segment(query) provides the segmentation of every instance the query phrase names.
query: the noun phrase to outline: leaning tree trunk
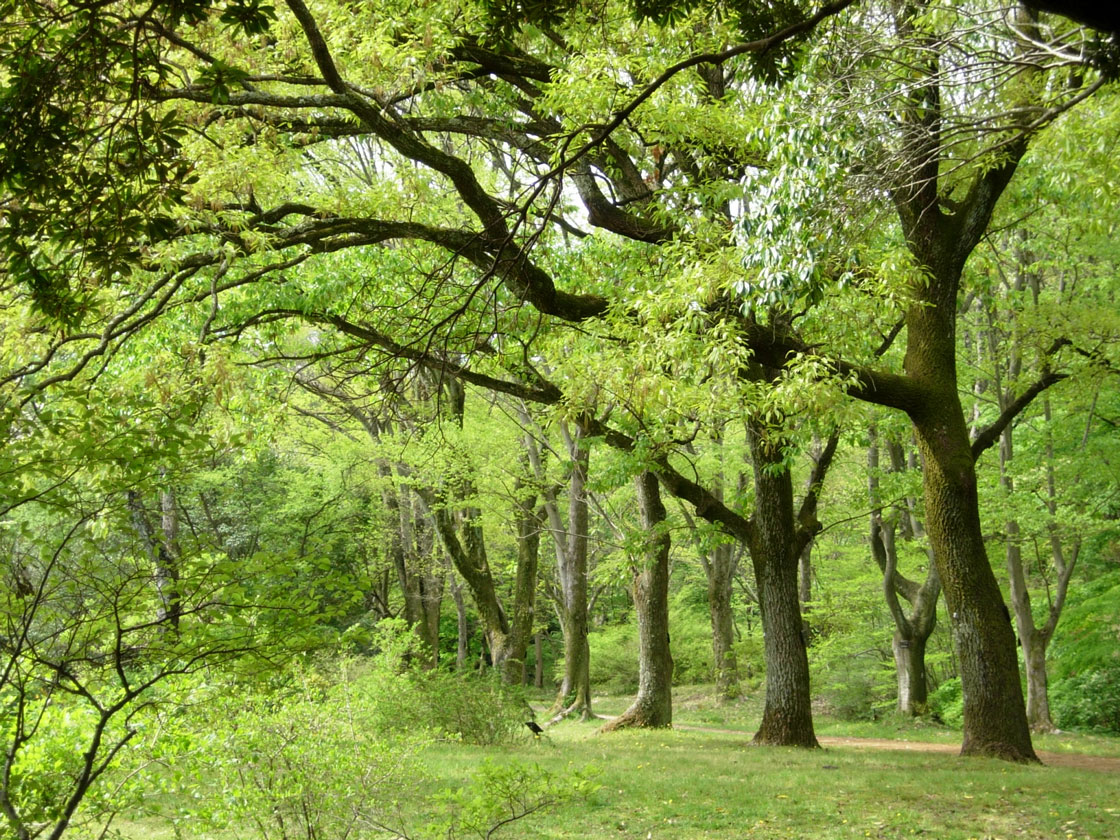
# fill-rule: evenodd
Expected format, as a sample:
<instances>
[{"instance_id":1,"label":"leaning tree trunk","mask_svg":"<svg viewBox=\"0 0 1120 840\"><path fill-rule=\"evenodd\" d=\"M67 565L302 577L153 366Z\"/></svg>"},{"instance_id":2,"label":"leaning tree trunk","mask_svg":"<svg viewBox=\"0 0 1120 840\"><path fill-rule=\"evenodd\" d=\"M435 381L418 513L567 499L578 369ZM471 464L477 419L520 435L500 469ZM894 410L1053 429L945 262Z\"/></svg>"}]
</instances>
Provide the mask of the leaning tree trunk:
<instances>
[{"instance_id":1,"label":"leaning tree trunk","mask_svg":"<svg viewBox=\"0 0 1120 840\"><path fill-rule=\"evenodd\" d=\"M937 297L957 290L961 265L939 266L926 287L926 299L913 306L908 314L908 345L905 363L907 373L919 389L917 405L910 411L924 465L923 480L927 531L944 591L960 670L964 707L963 754L986 755L1019 761L1035 761L1020 683L1015 638L1005 603L987 556L980 519L977 482L971 443L958 393L955 363L955 301Z\"/></svg>"},{"instance_id":2,"label":"leaning tree trunk","mask_svg":"<svg viewBox=\"0 0 1120 840\"><path fill-rule=\"evenodd\" d=\"M798 564L801 551L794 518L792 479L779 444L765 438L765 431L752 422L748 430L753 463L756 500L752 538L749 546L755 573L763 625L766 668L766 696L762 722L754 738L755 743L771 745L819 747L813 729L808 661L798 595Z\"/></svg>"},{"instance_id":3,"label":"leaning tree trunk","mask_svg":"<svg viewBox=\"0 0 1120 840\"><path fill-rule=\"evenodd\" d=\"M937 36L917 24L918 6L902 4L895 7L895 23L900 34L914 43L909 63L913 77L899 94L899 151L891 193L906 242L922 273L911 285L906 319L905 377L890 403L910 416L924 464L923 478L926 527L947 604L957 654L964 701L963 754L985 755L1018 761L1035 761L1019 678L1018 660L1009 615L986 553L980 518L974 453L959 395L956 365L958 300L965 263L987 232L996 205L1027 149L1026 133L1002 146L999 156L977 167L968 184L943 185L941 168L948 158L940 112L944 74ZM1019 24L1030 27L1029 14L1021 10ZM866 389L863 397L876 400Z\"/></svg>"},{"instance_id":4,"label":"leaning tree trunk","mask_svg":"<svg viewBox=\"0 0 1120 840\"><path fill-rule=\"evenodd\" d=\"M671 538L665 527L666 513L655 474L646 471L635 478L642 528L645 534L645 555L639 557L633 583L633 597L639 629L639 689L635 700L623 714L603 727L603 732L626 728L648 728L669 727L672 722L672 704L671 693L673 662L670 649L668 603L669 561Z\"/></svg>"}]
</instances>

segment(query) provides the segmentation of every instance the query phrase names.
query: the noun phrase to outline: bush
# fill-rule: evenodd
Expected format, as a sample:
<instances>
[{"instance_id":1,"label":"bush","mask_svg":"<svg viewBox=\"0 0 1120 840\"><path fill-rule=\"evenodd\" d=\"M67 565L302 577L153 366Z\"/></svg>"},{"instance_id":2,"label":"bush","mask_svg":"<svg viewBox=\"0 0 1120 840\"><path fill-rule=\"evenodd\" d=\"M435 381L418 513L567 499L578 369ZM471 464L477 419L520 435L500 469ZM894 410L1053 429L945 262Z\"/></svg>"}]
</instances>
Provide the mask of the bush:
<instances>
[{"instance_id":1,"label":"bush","mask_svg":"<svg viewBox=\"0 0 1120 840\"><path fill-rule=\"evenodd\" d=\"M503 685L495 674L457 674L439 671L410 673L406 701L412 706L414 723L425 729L469 743L486 746L508 743L528 737L522 722L533 715L519 687Z\"/></svg>"},{"instance_id":2,"label":"bush","mask_svg":"<svg viewBox=\"0 0 1120 840\"><path fill-rule=\"evenodd\" d=\"M963 724L963 695L959 678L953 678L943 682L938 688L929 695L928 703L931 716L936 720L950 727L961 728Z\"/></svg>"},{"instance_id":3,"label":"bush","mask_svg":"<svg viewBox=\"0 0 1120 840\"><path fill-rule=\"evenodd\" d=\"M638 635L636 623L632 622L608 626L589 634L590 664L590 680L595 689L611 694L634 694L638 689L639 669ZM670 608L671 651L674 662L673 685L692 685L712 682L715 677L712 647L712 632L705 605L702 612L693 605L675 599ZM760 677L764 669L761 640L758 636L746 635L734 645L741 677L745 682L752 677ZM562 660L557 667L563 669Z\"/></svg>"},{"instance_id":4,"label":"bush","mask_svg":"<svg viewBox=\"0 0 1120 840\"><path fill-rule=\"evenodd\" d=\"M419 840L492 835L497 828L594 789L586 774L570 769L560 777L535 766L482 767L469 784L431 797L432 778L423 761L423 748L438 738L493 744L521 737L523 701L519 695L489 679L409 670L398 673L401 648L382 639L381 654L371 659L321 663L316 668L294 667L280 687L262 691L238 686L208 687L193 713L161 721L159 737L137 774L147 774L149 786L171 795L168 800L189 803L171 818L177 823L177 836L231 836L260 838L389 836ZM419 825L435 813L434 822Z\"/></svg>"},{"instance_id":5,"label":"bush","mask_svg":"<svg viewBox=\"0 0 1120 840\"><path fill-rule=\"evenodd\" d=\"M1050 705L1057 725L1064 729L1076 729L1120 735L1120 666L1090 671L1056 681L1050 690Z\"/></svg>"},{"instance_id":6,"label":"bush","mask_svg":"<svg viewBox=\"0 0 1120 840\"><path fill-rule=\"evenodd\" d=\"M829 672L829 680L817 690L817 695L833 715L844 720L877 720L883 711L884 698L881 687L873 677L874 664L854 662L847 667Z\"/></svg>"}]
</instances>

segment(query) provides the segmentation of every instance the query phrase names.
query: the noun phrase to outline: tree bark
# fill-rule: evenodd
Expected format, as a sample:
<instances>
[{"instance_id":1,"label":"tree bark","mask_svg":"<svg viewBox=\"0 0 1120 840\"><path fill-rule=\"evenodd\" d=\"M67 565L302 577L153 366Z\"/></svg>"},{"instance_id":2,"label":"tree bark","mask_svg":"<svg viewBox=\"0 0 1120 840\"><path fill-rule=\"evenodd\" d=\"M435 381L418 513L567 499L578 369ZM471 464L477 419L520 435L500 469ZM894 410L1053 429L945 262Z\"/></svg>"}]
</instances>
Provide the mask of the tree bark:
<instances>
[{"instance_id":1,"label":"tree bark","mask_svg":"<svg viewBox=\"0 0 1120 840\"><path fill-rule=\"evenodd\" d=\"M527 655L531 641L536 599L537 574L539 558L540 533L543 522L543 513L536 509L536 494L525 491L519 486L516 503L518 560L514 585L513 609L506 644L508 653L503 666L503 680L509 684L523 684L525 680Z\"/></svg>"},{"instance_id":2,"label":"tree bark","mask_svg":"<svg viewBox=\"0 0 1120 840\"><path fill-rule=\"evenodd\" d=\"M167 489L160 492L160 528L158 532L151 524L139 493L133 489L128 492L127 503L132 515L133 523L147 550L153 565L153 578L159 603L156 617L158 622L165 623L173 634L177 634L182 613L181 595L179 588L180 579L178 538L178 518L173 490Z\"/></svg>"},{"instance_id":3,"label":"tree bark","mask_svg":"<svg viewBox=\"0 0 1120 840\"><path fill-rule=\"evenodd\" d=\"M717 702L727 702L741 697L740 675L734 647L734 621L732 605L733 583L737 562L735 547L729 543L722 543L715 546L705 560L710 623L712 630L712 645L715 676L715 694Z\"/></svg>"},{"instance_id":4,"label":"tree bark","mask_svg":"<svg viewBox=\"0 0 1120 840\"><path fill-rule=\"evenodd\" d=\"M665 527L666 511L661 499L657 476L647 470L635 477L641 524L645 537L644 555L637 559L632 590L639 631L639 688L635 700L622 715L602 727L603 732L626 728L655 728L672 726L672 701L671 694L673 663L670 648L668 604L669 562L671 538Z\"/></svg>"},{"instance_id":5,"label":"tree bark","mask_svg":"<svg viewBox=\"0 0 1120 840\"><path fill-rule=\"evenodd\" d=\"M590 658L588 639L588 535L589 509L586 487L590 451L583 442L584 429L578 424L574 436L564 430L571 460L571 475L569 481L568 529L558 528L558 512L554 504L549 514L551 527L556 538L566 533L563 549L557 544L557 556L561 598L557 609L564 640L564 674L550 713L552 721L575 714L584 720L592 717L589 668Z\"/></svg>"},{"instance_id":6,"label":"tree bark","mask_svg":"<svg viewBox=\"0 0 1120 840\"><path fill-rule=\"evenodd\" d=\"M756 492L756 509L752 519L755 524L749 546L755 573L763 624L766 665L766 696L762 722L754 738L756 744L819 747L813 729L808 661L798 594L798 562L804 542L799 539L794 518L792 479L778 443L765 437L766 431L752 421L748 426Z\"/></svg>"}]
</instances>

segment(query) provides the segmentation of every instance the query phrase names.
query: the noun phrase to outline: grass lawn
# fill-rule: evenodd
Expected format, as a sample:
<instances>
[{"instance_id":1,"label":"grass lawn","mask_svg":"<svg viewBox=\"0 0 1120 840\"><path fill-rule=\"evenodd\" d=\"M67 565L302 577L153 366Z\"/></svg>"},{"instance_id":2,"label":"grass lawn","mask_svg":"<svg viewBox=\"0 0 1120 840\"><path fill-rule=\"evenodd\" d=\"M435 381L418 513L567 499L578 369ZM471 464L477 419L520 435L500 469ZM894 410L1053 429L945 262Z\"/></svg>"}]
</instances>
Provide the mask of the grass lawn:
<instances>
[{"instance_id":1,"label":"grass lawn","mask_svg":"<svg viewBox=\"0 0 1120 840\"><path fill-rule=\"evenodd\" d=\"M428 746L424 758L433 778L412 794L426 795L466 783L481 762L537 764L560 776L572 768L593 768L599 788L586 799L571 801L503 828L494 838L661 840L700 838L932 838L943 839L1113 840L1120 837L1120 773L1038 766L1020 766L987 759L963 759L951 754L835 747L811 751L749 746L758 711L756 702L716 708L682 690L675 718L684 729L599 734L599 722L564 722L548 730L548 737L508 747L484 748L446 743ZM820 734L954 743L960 734L939 726L890 720L864 724L843 723L820 718ZM1120 757L1120 740L1067 735L1036 739L1039 749ZM165 824L153 821L117 823L128 840L161 840L177 836ZM597 698L597 712L615 715L626 707L627 698ZM431 815L419 804L407 821L420 827ZM207 837L187 824L180 827L182 838ZM236 840L257 836L247 831Z\"/></svg>"},{"instance_id":2,"label":"grass lawn","mask_svg":"<svg viewBox=\"0 0 1120 840\"><path fill-rule=\"evenodd\" d=\"M596 725L565 723L550 730L551 742L504 752L510 760L534 760L551 768L592 765L598 768L601 787L588 801L568 804L529 825L512 826L507 836L551 838L880 838L925 837L949 840L972 838L1089 838L1107 840L1120 837L1120 774L1041 767L1023 767L986 759L966 759L944 754L835 748L817 751L751 747L746 736L694 731L628 732L599 736ZM473 757L453 749L440 755L437 764L449 775L467 774Z\"/></svg>"}]
</instances>

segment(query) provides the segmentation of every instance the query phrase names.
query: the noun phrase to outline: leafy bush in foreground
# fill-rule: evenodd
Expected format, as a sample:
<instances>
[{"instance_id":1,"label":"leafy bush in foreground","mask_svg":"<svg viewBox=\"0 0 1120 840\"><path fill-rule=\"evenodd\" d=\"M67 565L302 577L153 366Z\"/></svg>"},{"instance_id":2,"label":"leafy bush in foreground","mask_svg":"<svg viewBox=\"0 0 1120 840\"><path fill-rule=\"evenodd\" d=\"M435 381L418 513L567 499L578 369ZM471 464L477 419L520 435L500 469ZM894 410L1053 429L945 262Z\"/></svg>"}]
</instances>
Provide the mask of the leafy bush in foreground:
<instances>
[{"instance_id":1,"label":"leafy bush in foreground","mask_svg":"<svg viewBox=\"0 0 1120 840\"><path fill-rule=\"evenodd\" d=\"M518 698L489 680L408 670L398 673L400 649L390 644L374 659L329 663L314 669L295 668L281 687L268 690L228 690L207 698L194 715L167 721L154 758L165 767L162 788L181 806L173 817L179 837L226 835L276 840L300 837L387 837L411 840L491 835L498 827L589 792L594 786L586 777L569 769L559 777L537 766L482 767L471 783L432 798L424 793L433 783L424 762L424 749L434 741L452 739L487 745L511 740L523 717ZM422 824L435 810L436 821Z\"/></svg>"}]
</instances>

